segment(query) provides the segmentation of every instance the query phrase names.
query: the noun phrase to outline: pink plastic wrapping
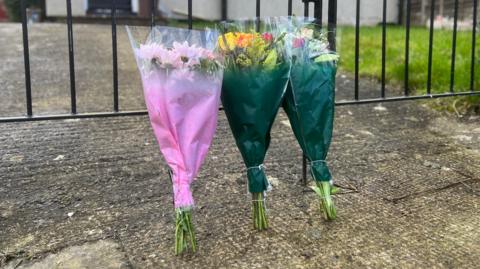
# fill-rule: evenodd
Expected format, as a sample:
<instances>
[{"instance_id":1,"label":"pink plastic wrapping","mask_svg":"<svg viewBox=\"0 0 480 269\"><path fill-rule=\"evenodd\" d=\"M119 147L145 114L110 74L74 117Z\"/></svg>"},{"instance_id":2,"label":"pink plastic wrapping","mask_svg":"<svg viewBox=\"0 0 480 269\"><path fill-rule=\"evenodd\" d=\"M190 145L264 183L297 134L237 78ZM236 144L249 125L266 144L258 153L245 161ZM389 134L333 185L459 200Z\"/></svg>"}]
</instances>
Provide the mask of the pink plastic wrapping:
<instances>
[{"instance_id":1,"label":"pink plastic wrapping","mask_svg":"<svg viewBox=\"0 0 480 269\"><path fill-rule=\"evenodd\" d=\"M163 27L154 27L145 40L138 40L138 28L127 28L142 79L145 100L151 124L162 154L171 170L175 208L188 208L194 205L190 185L197 175L211 144L216 128L223 72L222 66L213 51L215 47L216 33L211 31L200 31Z\"/></svg>"}]
</instances>

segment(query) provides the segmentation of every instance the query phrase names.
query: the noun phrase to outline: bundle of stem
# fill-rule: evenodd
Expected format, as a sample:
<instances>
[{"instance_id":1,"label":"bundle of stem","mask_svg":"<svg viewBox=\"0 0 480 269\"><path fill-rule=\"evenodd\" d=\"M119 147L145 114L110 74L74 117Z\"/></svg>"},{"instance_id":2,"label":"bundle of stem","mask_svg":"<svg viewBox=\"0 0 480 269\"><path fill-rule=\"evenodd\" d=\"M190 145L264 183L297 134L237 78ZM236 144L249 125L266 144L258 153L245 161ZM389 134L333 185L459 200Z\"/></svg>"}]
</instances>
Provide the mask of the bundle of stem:
<instances>
[{"instance_id":1,"label":"bundle of stem","mask_svg":"<svg viewBox=\"0 0 480 269\"><path fill-rule=\"evenodd\" d=\"M321 212L322 210L323 215L326 220L334 220L336 217L336 210L334 205L333 200L331 195L338 191L337 190L337 189L332 186L330 182L326 181L316 181L316 186L311 188L318 194L320 205Z\"/></svg>"},{"instance_id":2,"label":"bundle of stem","mask_svg":"<svg viewBox=\"0 0 480 269\"><path fill-rule=\"evenodd\" d=\"M181 254L188 249L189 241L191 246L192 252L196 252L196 241L193 224L192 223L192 217L190 209L176 209L176 218L175 241L175 254L177 255Z\"/></svg>"},{"instance_id":3,"label":"bundle of stem","mask_svg":"<svg viewBox=\"0 0 480 269\"><path fill-rule=\"evenodd\" d=\"M267 218L264 197L263 193L252 193L253 220L254 228L255 229L259 231L266 230L268 227L268 220Z\"/></svg>"}]
</instances>

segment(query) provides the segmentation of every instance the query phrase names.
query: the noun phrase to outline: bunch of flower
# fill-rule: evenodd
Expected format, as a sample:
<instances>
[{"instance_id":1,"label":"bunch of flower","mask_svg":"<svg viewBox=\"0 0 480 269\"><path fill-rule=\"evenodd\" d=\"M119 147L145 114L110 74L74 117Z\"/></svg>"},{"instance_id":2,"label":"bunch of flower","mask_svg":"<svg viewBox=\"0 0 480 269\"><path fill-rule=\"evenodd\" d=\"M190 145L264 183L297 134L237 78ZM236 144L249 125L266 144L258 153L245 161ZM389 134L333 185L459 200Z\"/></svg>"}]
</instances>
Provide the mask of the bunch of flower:
<instances>
[{"instance_id":1,"label":"bunch of flower","mask_svg":"<svg viewBox=\"0 0 480 269\"><path fill-rule=\"evenodd\" d=\"M284 34L274 38L273 34L266 32L262 34L254 32L250 33L240 32L229 32L223 34L218 37L218 41L220 52L224 55L227 66L237 66L241 68L253 66L259 66L268 69L273 69L282 57L279 57L279 52L278 48L283 45Z\"/></svg>"},{"instance_id":2,"label":"bunch of flower","mask_svg":"<svg viewBox=\"0 0 480 269\"><path fill-rule=\"evenodd\" d=\"M190 248L194 253L197 246L192 216L194 201L191 186L192 182L196 179L211 144L216 129L223 75L223 66L220 55L214 51L217 33L208 29L201 31L156 26L151 29L145 40L144 29L133 27L126 28L134 53L142 81L145 101L151 125L161 152L170 170L170 179L173 189L173 203L175 210L175 254L182 254Z\"/></svg>"},{"instance_id":3,"label":"bunch of flower","mask_svg":"<svg viewBox=\"0 0 480 269\"><path fill-rule=\"evenodd\" d=\"M162 45L157 43L141 44L137 52L138 57L146 61L150 66L150 70L155 68L166 69L185 69L198 70L207 73L213 73L217 71L221 65L220 59L211 51L207 49L194 45L189 45L187 41L182 43L174 42L172 48L167 48Z\"/></svg>"},{"instance_id":4,"label":"bunch of flower","mask_svg":"<svg viewBox=\"0 0 480 269\"><path fill-rule=\"evenodd\" d=\"M304 26L306 27L301 27L297 30L293 32L290 32L287 36L291 43L292 55L298 58L301 56L306 59L310 59L316 62L338 60L338 56L333 52L329 50L328 44L329 44L325 33L322 33L311 28L312 26Z\"/></svg>"},{"instance_id":5,"label":"bunch of flower","mask_svg":"<svg viewBox=\"0 0 480 269\"><path fill-rule=\"evenodd\" d=\"M336 219L336 210L331 196L338 190L333 186L331 175L326 160L332 137L334 115L335 85L335 79L338 57L334 51L329 50L327 35L323 32L308 18L297 18L293 17L283 20L283 26L288 31L286 44L291 61L291 67L289 80L290 86L285 94L283 106L298 142L304 154L310 163L310 172L316 183L312 188L317 194L324 217L328 220Z\"/></svg>"},{"instance_id":6,"label":"bunch of flower","mask_svg":"<svg viewBox=\"0 0 480 269\"><path fill-rule=\"evenodd\" d=\"M286 31L280 31L273 20L258 21L252 22L247 20L221 25L224 30L218 38L218 51L224 56L225 70L222 87L222 103L230 126L240 152L247 169L248 189L252 196L253 227L258 230L264 230L268 228L268 222L265 203L265 193L270 185L265 173L263 163L270 144L270 130L282 100L283 95L287 86L290 67L290 62L286 56L285 43ZM261 31L257 30L262 27Z\"/></svg>"}]
</instances>

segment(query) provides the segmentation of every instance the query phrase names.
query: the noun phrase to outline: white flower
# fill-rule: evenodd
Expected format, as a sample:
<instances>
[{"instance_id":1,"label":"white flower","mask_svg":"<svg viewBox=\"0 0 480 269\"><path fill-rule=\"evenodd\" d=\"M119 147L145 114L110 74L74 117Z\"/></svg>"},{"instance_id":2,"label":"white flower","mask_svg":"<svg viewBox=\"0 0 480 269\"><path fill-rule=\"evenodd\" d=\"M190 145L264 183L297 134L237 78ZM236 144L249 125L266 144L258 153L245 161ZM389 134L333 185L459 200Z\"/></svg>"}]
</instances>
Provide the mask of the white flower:
<instances>
[{"instance_id":1,"label":"white flower","mask_svg":"<svg viewBox=\"0 0 480 269\"><path fill-rule=\"evenodd\" d=\"M301 36L304 38L313 39L313 35L314 33L313 29L306 28L302 28L301 31Z\"/></svg>"}]
</instances>

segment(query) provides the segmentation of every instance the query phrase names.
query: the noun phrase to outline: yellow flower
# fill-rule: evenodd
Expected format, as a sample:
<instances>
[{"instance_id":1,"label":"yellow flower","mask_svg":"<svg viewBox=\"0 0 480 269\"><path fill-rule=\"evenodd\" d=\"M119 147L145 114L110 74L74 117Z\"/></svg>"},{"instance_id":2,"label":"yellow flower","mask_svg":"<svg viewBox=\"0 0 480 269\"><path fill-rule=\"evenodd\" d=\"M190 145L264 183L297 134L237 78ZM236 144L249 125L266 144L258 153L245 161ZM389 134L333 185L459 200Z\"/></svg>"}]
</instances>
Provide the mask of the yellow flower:
<instances>
[{"instance_id":1,"label":"yellow flower","mask_svg":"<svg viewBox=\"0 0 480 269\"><path fill-rule=\"evenodd\" d=\"M236 46L237 41L238 37L237 39L239 33L234 33L230 32L223 35L221 35L218 37L218 41L219 45L222 50L234 50ZM225 43L226 40L226 45Z\"/></svg>"}]
</instances>

